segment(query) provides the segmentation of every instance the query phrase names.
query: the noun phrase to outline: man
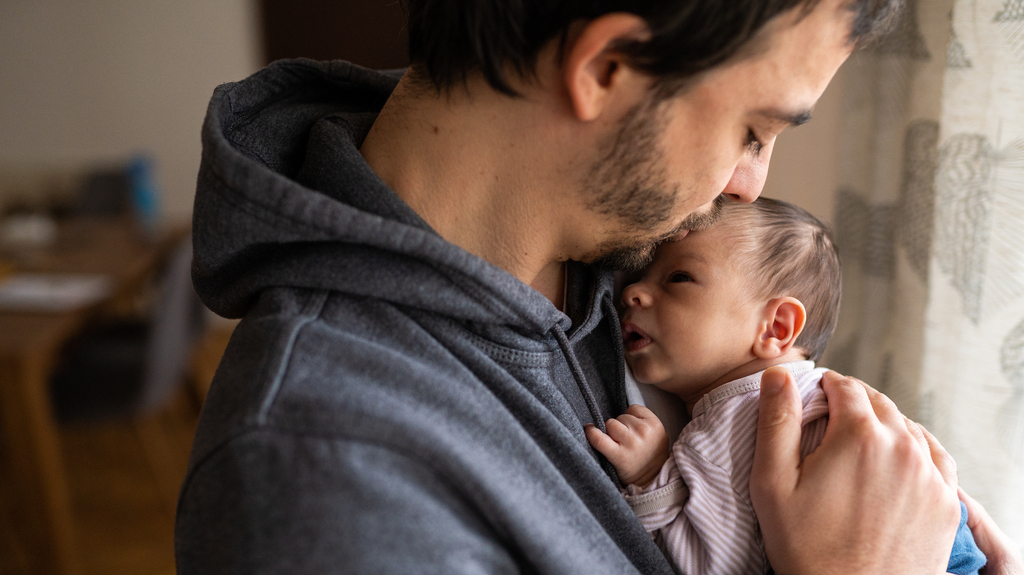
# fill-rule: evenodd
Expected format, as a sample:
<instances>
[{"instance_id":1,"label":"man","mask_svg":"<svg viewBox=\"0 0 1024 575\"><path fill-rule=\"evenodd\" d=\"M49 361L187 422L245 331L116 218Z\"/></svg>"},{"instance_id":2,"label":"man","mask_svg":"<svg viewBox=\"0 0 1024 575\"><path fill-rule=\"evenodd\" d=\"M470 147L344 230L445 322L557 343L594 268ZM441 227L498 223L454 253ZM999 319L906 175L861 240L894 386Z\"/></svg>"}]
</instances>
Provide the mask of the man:
<instances>
[{"instance_id":1,"label":"man","mask_svg":"<svg viewBox=\"0 0 1024 575\"><path fill-rule=\"evenodd\" d=\"M671 573L671 568L619 495L613 469L587 445L583 430L625 410L622 352L609 272L588 264L641 265L657 242L710 222L719 198L751 202L760 192L774 139L785 127L802 122L857 38L868 35L892 7L882 0L699 2L598 3L413 0L410 4L411 71L400 79L340 63L293 62L269 68L241 83L219 88L209 109L195 211L195 284L209 306L224 315L243 316L204 407L178 512L176 543L179 572L310 573ZM958 521L955 476L940 445L902 417L889 400L853 380L828 379L831 424L819 452L798 466L799 402L792 382L785 377L766 380L752 490L770 561L779 573L942 572ZM999 531L979 513L978 531L992 534L989 557L1013 557Z\"/></svg>"}]
</instances>

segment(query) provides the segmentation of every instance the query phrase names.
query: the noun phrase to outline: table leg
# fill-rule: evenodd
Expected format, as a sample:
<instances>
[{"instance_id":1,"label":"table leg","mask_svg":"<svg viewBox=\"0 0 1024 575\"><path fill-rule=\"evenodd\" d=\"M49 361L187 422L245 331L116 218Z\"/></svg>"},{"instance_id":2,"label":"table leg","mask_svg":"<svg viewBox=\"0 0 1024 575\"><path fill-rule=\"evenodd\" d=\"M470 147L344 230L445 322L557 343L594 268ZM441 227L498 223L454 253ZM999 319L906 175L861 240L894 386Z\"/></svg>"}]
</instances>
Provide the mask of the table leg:
<instances>
[{"instance_id":1,"label":"table leg","mask_svg":"<svg viewBox=\"0 0 1024 575\"><path fill-rule=\"evenodd\" d=\"M38 572L76 575L80 572L70 495L60 447L58 427L54 417L49 392L49 378L53 356L49 350L39 350L13 357L0 357L0 412L17 489L15 493L22 503L18 519L34 543L35 559L41 568Z\"/></svg>"}]
</instances>

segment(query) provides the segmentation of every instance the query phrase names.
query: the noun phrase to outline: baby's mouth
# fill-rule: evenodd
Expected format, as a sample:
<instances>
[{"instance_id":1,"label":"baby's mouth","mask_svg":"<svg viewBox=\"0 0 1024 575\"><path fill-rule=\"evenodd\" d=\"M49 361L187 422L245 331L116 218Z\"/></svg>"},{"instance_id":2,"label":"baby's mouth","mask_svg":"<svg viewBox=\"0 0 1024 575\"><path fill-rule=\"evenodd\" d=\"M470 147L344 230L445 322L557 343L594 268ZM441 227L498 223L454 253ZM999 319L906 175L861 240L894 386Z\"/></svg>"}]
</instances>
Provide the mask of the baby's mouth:
<instances>
[{"instance_id":1,"label":"baby's mouth","mask_svg":"<svg viewBox=\"0 0 1024 575\"><path fill-rule=\"evenodd\" d=\"M645 347L653 341L646 333L630 322L625 322L622 326L622 334L624 347L627 352L635 352Z\"/></svg>"}]
</instances>

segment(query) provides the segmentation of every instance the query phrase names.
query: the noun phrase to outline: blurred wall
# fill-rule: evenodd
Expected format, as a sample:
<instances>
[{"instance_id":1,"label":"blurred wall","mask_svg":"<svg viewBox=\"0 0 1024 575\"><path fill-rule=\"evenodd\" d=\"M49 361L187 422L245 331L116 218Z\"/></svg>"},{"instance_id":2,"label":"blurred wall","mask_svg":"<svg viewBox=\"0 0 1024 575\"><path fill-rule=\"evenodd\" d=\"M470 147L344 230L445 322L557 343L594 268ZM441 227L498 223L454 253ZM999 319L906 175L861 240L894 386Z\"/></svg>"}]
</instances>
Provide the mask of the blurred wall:
<instances>
[{"instance_id":1,"label":"blurred wall","mask_svg":"<svg viewBox=\"0 0 1024 575\"><path fill-rule=\"evenodd\" d=\"M267 63L282 58L304 57L321 60L343 59L364 66L377 69L401 68L408 65L407 33L405 29L406 15L402 2L390 0L260 0L264 45L263 57Z\"/></svg>"},{"instance_id":2,"label":"blurred wall","mask_svg":"<svg viewBox=\"0 0 1024 575\"><path fill-rule=\"evenodd\" d=\"M840 154L844 75L841 69L814 108L811 122L799 127L788 129L779 136L772 158L768 176L763 193L765 196L785 200L800 206L824 221L833 224L836 190L839 185Z\"/></svg>"},{"instance_id":3,"label":"blurred wall","mask_svg":"<svg viewBox=\"0 0 1024 575\"><path fill-rule=\"evenodd\" d=\"M157 160L156 175L163 197L163 213L171 220L185 220L190 216L200 152L200 128L210 94L218 84L243 78L259 67L260 49L255 0L0 0L0 180L21 180L26 188L36 184L41 194L45 187L23 173L77 170L94 163L119 163L138 151L150 152Z\"/></svg>"},{"instance_id":4,"label":"blurred wall","mask_svg":"<svg viewBox=\"0 0 1024 575\"><path fill-rule=\"evenodd\" d=\"M358 18L335 19L322 13L330 3L321 1L302 4L320 27L306 27L305 44L295 42L297 23L268 17L267 42L262 41L260 17L278 14L285 3L274 0L109 0L0 0L0 205L5 193L16 192L40 195L69 178L60 177L91 165L121 162L136 151L148 151L156 156L158 182L164 194L164 213L175 221L189 218L200 151L199 130L211 91L220 83L244 78L268 59L282 56L345 57L370 65L402 65L404 61L378 61L373 58L400 58L404 52L404 40L392 38L400 10L392 3L363 15L367 21L379 23L363 46L384 45L396 48L383 56L343 50L337 34L325 35L323 23L354 24ZM832 219L832 201L837 183L842 71L816 106L812 123L783 133L776 147L764 194L795 202L828 221ZM335 36L328 48L310 44L312 37Z\"/></svg>"}]
</instances>

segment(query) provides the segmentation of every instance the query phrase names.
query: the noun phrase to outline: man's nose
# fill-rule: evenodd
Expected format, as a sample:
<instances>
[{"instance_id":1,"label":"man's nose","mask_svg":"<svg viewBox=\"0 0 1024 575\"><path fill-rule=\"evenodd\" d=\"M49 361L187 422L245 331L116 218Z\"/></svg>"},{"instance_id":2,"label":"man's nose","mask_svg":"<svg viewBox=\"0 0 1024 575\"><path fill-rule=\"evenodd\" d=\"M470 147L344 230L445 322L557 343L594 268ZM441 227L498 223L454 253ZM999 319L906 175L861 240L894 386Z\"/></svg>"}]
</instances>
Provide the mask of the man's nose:
<instances>
[{"instance_id":1,"label":"man's nose","mask_svg":"<svg viewBox=\"0 0 1024 575\"><path fill-rule=\"evenodd\" d=\"M652 301L651 296L648 291L644 288L642 283L638 282L627 286L623 289L621 296L622 305L627 309L634 307L649 307Z\"/></svg>"},{"instance_id":2,"label":"man's nose","mask_svg":"<svg viewBox=\"0 0 1024 575\"><path fill-rule=\"evenodd\" d=\"M762 191L767 175L771 155L774 145L774 139L765 145L757 155L750 153L745 154L737 165L730 180L723 191L722 194L731 200L742 203L750 203L757 199Z\"/></svg>"}]
</instances>

